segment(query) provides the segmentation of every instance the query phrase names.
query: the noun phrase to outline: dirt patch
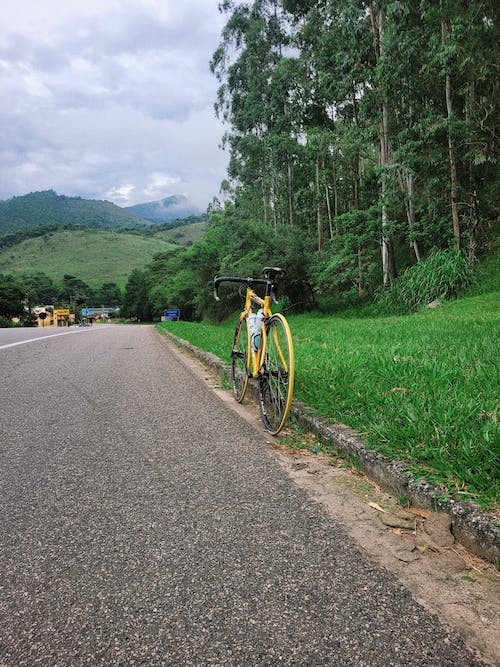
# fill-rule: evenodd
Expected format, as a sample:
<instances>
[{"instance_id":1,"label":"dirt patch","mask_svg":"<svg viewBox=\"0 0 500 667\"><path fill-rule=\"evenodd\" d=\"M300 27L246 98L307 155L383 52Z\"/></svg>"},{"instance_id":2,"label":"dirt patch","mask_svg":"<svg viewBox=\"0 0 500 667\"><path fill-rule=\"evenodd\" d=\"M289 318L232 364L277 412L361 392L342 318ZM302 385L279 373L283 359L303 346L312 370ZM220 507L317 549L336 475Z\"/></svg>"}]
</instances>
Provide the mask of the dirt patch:
<instances>
[{"instance_id":1,"label":"dirt patch","mask_svg":"<svg viewBox=\"0 0 500 667\"><path fill-rule=\"evenodd\" d=\"M305 450L294 450L285 445L270 444L273 454L295 482L303 488L333 516L356 541L369 558L391 571L409 588L417 601L447 624L459 629L467 642L488 665L499 665L500 648L500 574L494 566L476 557L455 541L450 531L449 517L424 510L401 507L396 498L387 494L365 476L341 462L333 461L321 453L313 454Z\"/></svg>"},{"instance_id":2,"label":"dirt patch","mask_svg":"<svg viewBox=\"0 0 500 667\"><path fill-rule=\"evenodd\" d=\"M363 474L356 470L355 461L347 461L323 454L313 434L298 434L286 429L280 438L272 438L259 423L256 401L245 399L245 405L237 404L217 376L198 361L169 345L169 349L177 355L229 406L248 422L295 483L308 492L352 536L369 559L373 560L391 572L409 589L416 600L444 623L459 630L467 643L487 665L498 667L500 654L500 574L494 566L476 557L455 541L450 531L449 518L426 510L403 507L396 498L386 493Z\"/></svg>"}]
</instances>

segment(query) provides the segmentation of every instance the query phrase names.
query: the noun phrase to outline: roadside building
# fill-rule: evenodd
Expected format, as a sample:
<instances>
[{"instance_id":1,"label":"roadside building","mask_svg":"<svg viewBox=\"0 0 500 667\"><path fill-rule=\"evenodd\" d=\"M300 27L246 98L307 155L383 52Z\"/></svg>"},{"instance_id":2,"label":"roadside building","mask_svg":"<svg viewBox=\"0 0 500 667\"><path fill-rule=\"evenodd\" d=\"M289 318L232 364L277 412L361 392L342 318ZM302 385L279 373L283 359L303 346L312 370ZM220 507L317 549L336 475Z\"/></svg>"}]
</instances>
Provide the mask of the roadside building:
<instances>
[{"instance_id":1,"label":"roadside building","mask_svg":"<svg viewBox=\"0 0 500 667\"><path fill-rule=\"evenodd\" d=\"M81 315L82 313L82 319L86 320L90 323L94 322L103 323L108 323L112 319L119 316L119 308L105 307L103 306L99 308L82 308Z\"/></svg>"},{"instance_id":2,"label":"roadside building","mask_svg":"<svg viewBox=\"0 0 500 667\"><path fill-rule=\"evenodd\" d=\"M70 312L70 309L66 308L56 308L52 305L47 305L45 306L37 306L32 309L32 312L37 316L37 326L44 328L47 327L57 327L68 326L75 323L75 314Z\"/></svg>"}]
</instances>

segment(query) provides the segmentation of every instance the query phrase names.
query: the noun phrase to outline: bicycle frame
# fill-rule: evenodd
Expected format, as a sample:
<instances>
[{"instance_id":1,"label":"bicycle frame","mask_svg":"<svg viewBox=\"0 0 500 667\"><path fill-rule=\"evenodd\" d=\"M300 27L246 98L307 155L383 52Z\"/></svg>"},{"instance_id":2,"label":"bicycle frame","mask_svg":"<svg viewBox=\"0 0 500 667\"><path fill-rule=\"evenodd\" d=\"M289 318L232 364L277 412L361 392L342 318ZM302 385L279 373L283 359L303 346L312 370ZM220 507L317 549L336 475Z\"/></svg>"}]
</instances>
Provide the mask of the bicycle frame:
<instances>
[{"instance_id":1,"label":"bicycle frame","mask_svg":"<svg viewBox=\"0 0 500 667\"><path fill-rule=\"evenodd\" d=\"M251 359L251 372L250 377L257 378L261 372L267 347L267 336L266 327L264 326L265 318L269 318L273 315L270 307L271 297L266 295L264 298L259 297L253 289L249 287L246 290L245 305L243 310L240 315L240 320L247 319L252 312L252 304L258 305L263 311L263 318L261 328L261 343L256 351L250 343Z\"/></svg>"},{"instance_id":2,"label":"bicycle frame","mask_svg":"<svg viewBox=\"0 0 500 667\"><path fill-rule=\"evenodd\" d=\"M240 321L248 318L252 311L252 304L255 304L262 308L263 313L263 317L261 325L261 343L256 351L250 343L251 359L251 372L248 376L254 379L261 376L267 350L267 331L265 325L266 319L272 318L271 303L271 296L259 297L252 288L247 287L246 291L244 308L240 315ZM288 365L276 338L278 352L284 368L288 373Z\"/></svg>"}]
</instances>

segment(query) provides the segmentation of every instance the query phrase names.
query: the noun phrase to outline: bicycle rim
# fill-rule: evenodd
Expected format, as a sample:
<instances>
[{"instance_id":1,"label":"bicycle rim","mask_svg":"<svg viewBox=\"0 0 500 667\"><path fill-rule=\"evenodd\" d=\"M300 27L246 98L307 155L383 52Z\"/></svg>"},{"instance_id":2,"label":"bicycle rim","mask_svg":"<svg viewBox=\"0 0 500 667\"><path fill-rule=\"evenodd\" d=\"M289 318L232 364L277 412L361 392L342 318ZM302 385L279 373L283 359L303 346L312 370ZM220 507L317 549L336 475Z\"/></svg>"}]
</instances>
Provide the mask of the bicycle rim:
<instances>
[{"instance_id":1,"label":"bicycle rim","mask_svg":"<svg viewBox=\"0 0 500 667\"><path fill-rule=\"evenodd\" d=\"M266 352L261 375L259 381L259 401L262 418L265 428L274 435L278 434L284 426L290 410L293 392L294 378L294 358L292 338L287 321L280 313L272 316L266 326L267 337Z\"/></svg>"},{"instance_id":2,"label":"bicycle rim","mask_svg":"<svg viewBox=\"0 0 500 667\"><path fill-rule=\"evenodd\" d=\"M242 401L246 393L248 385L248 364L250 349L250 343L247 322L246 318L238 322L235 332L233 346L231 356L231 375L233 396L238 402Z\"/></svg>"}]
</instances>

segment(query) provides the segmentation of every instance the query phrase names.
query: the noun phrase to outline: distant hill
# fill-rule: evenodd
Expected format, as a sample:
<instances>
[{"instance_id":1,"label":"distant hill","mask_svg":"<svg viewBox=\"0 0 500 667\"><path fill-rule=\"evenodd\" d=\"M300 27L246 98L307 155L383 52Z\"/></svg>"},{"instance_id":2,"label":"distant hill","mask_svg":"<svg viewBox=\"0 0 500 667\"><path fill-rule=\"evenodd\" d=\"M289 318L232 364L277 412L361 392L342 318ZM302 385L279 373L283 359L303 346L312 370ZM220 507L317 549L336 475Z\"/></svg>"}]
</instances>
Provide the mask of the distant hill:
<instances>
[{"instance_id":1,"label":"distant hill","mask_svg":"<svg viewBox=\"0 0 500 667\"><path fill-rule=\"evenodd\" d=\"M85 229L57 229L0 249L0 265L2 273L15 275L28 273L43 272L57 283L61 283L65 273L76 276L93 287L106 282L115 282L123 288L133 268L141 268L152 259L154 254L170 250L176 246L160 238L150 237L133 233L104 231Z\"/></svg>"},{"instance_id":2,"label":"distant hill","mask_svg":"<svg viewBox=\"0 0 500 667\"><path fill-rule=\"evenodd\" d=\"M154 223L163 223L172 220L185 218L194 215L198 215L203 211L194 205L183 195L174 195L157 201L135 205L123 209L139 217Z\"/></svg>"},{"instance_id":3,"label":"distant hill","mask_svg":"<svg viewBox=\"0 0 500 667\"><path fill-rule=\"evenodd\" d=\"M208 226L208 220L202 220L202 221L176 226L175 228L158 231L154 236L154 238L159 238L166 241L170 241L176 244L184 246L190 246L204 234Z\"/></svg>"},{"instance_id":4,"label":"distant hill","mask_svg":"<svg viewBox=\"0 0 500 667\"><path fill-rule=\"evenodd\" d=\"M77 197L70 197L59 195L53 190L35 192L0 202L0 235L12 233L36 227L48 225L59 225L82 226L93 229L108 230L115 230L147 227L150 223L142 219L130 212L107 201L88 200Z\"/></svg>"}]
</instances>

